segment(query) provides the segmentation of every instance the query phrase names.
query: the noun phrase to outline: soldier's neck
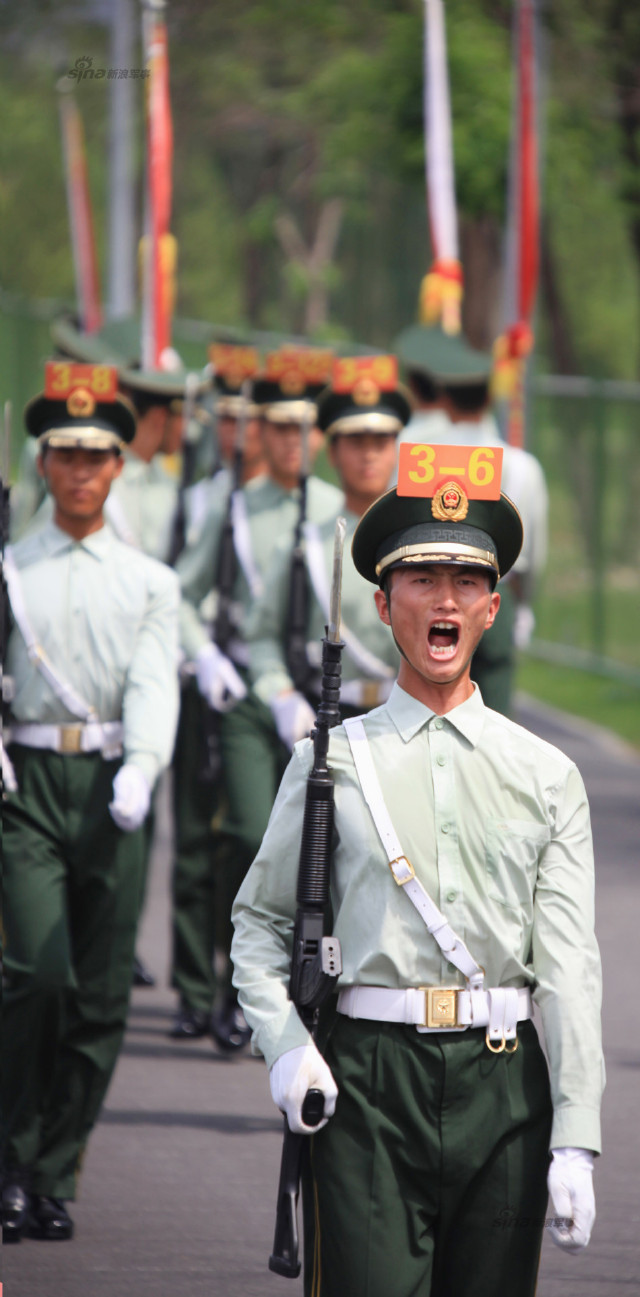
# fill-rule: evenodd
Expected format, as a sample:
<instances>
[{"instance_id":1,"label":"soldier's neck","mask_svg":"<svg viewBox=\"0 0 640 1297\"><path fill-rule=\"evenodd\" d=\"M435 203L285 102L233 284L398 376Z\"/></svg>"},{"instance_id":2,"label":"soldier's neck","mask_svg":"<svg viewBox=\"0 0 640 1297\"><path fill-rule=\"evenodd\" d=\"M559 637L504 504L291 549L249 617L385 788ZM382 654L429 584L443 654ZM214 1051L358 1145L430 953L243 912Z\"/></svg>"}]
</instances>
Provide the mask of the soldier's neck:
<instances>
[{"instance_id":1,"label":"soldier's neck","mask_svg":"<svg viewBox=\"0 0 640 1297\"><path fill-rule=\"evenodd\" d=\"M102 508L99 514L89 519L82 519L72 518L55 508L53 522L62 531L79 541L101 529L105 526Z\"/></svg>"}]
</instances>

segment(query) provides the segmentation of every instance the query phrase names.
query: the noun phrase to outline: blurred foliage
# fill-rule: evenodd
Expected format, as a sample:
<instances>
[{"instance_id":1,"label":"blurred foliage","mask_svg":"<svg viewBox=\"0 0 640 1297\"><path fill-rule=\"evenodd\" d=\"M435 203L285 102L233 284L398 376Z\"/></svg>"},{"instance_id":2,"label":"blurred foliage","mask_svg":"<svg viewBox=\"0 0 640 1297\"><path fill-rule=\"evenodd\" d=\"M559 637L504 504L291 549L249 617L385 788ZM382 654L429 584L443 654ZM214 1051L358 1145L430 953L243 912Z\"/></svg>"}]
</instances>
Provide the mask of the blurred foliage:
<instances>
[{"instance_id":1,"label":"blurred foliage","mask_svg":"<svg viewBox=\"0 0 640 1297\"><path fill-rule=\"evenodd\" d=\"M276 236L276 219L284 212L293 219L307 248L313 245L323 204L335 196L344 200L344 212L336 255L321 275L330 288L331 316L324 331L337 327L344 335L385 346L415 312L418 285L429 259L425 206L422 122L422 0L306 0L236 0L233 6L196 0L168 0L175 149L173 226L180 245L178 308L183 315L266 328L297 328L309 276L286 255ZM570 336L577 369L630 378L640 373L639 281L640 239L640 12L622 0L544 0L543 199L562 327ZM60 149L56 78L84 54L109 67L108 0L25 0L0 10L0 108L2 112L0 215L5 233L0 258L0 281L7 290L37 297L74 296ZM510 124L511 4L504 0L446 0L458 205L466 227L504 220ZM76 91L85 126L101 263L105 265L108 129L108 83L84 80ZM543 301L538 336L543 368L555 368ZM136 136L140 175L142 151L142 103L138 92Z\"/></svg>"}]
</instances>

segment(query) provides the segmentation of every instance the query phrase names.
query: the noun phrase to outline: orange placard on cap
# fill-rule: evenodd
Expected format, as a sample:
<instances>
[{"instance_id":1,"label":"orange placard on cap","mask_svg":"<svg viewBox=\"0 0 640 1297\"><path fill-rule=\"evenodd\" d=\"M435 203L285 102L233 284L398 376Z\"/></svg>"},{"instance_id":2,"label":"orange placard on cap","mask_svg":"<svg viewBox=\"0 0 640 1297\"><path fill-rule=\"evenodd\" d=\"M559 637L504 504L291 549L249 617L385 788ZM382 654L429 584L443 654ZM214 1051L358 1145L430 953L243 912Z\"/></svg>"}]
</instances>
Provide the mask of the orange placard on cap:
<instances>
[{"instance_id":1,"label":"orange placard on cap","mask_svg":"<svg viewBox=\"0 0 640 1297\"><path fill-rule=\"evenodd\" d=\"M252 378L259 372L261 364L260 354L255 347L233 344L213 343L209 348L209 358L217 374L226 380L230 386L239 388L245 380Z\"/></svg>"},{"instance_id":2,"label":"orange placard on cap","mask_svg":"<svg viewBox=\"0 0 640 1297\"><path fill-rule=\"evenodd\" d=\"M81 388L98 402L114 402L117 396L118 372L115 366L105 365L72 363L64 361L52 361L45 364L45 385L44 394L48 399L65 400L77 389Z\"/></svg>"},{"instance_id":3,"label":"orange placard on cap","mask_svg":"<svg viewBox=\"0 0 640 1297\"><path fill-rule=\"evenodd\" d=\"M301 394L308 385L323 385L330 380L333 361L333 352L310 348L283 347L277 351L268 353L265 360L265 377L270 381L277 382L286 394Z\"/></svg>"},{"instance_id":4,"label":"orange placard on cap","mask_svg":"<svg viewBox=\"0 0 640 1297\"><path fill-rule=\"evenodd\" d=\"M380 391L394 390L398 384L398 359L392 355L376 355L374 356L348 357L337 358L334 363L332 379L333 390L337 393L344 394L352 392L364 381L369 382Z\"/></svg>"},{"instance_id":5,"label":"orange placard on cap","mask_svg":"<svg viewBox=\"0 0 640 1297\"><path fill-rule=\"evenodd\" d=\"M440 488L448 482L455 482L460 486L468 499L499 499L502 472L503 448L498 446L451 446L404 443L400 446L397 491L398 496L418 496L433 498Z\"/></svg>"}]
</instances>

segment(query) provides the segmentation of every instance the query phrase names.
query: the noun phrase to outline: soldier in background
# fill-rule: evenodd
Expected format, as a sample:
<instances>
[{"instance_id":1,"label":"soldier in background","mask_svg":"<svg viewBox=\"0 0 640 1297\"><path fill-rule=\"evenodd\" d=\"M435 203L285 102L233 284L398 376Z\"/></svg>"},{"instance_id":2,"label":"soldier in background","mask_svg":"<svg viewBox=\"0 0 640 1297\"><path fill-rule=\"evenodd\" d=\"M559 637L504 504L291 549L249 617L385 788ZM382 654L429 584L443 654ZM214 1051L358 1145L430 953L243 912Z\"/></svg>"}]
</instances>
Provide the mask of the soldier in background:
<instances>
[{"instance_id":1,"label":"soldier in background","mask_svg":"<svg viewBox=\"0 0 640 1297\"><path fill-rule=\"evenodd\" d=\"M215 499L194 544L186 548L177 566L182 588L181 641L186 656L195 663L196 681L204 703L219 715L219 737L224 775L225 815L219 827L227 837L222 870L220 837L210 861L209 894L216 913L193 913L190 939L194 972L199 968L199 990L194 976L183 992L176 1022L196 1009L206 1013L212 997L211 965L213 956L212 934L217 931L221 952L227 957L231 938L230 911L233 897L262 837L287 757L270 710L249 690L245 619L263 588L266 571L277 540L284 535L292 539L300 511L303 425L309 427L309 467L323 438L317 428L315 399L324 384L305 367L320 363L312 348L287 353L287 371L278 378L261 378L254 384L252 401L260 407L260 435L268 473L247 482L228 499ZM233 633L224 651L211 638L222 591L213 588L227 518L232 520L235 567L232 589L227 593ZM243 1047L249 1036L226 972L220 979L218 1000L211 1018L212 1035L220 1047L228 1051ZM336 489L310 475L305 489L308 517L318 523L335 516L340 497ZM278 368L283 354L274 353L266 358L267 367Z\"/></svg>"},{"instance_id":2,"label":"soldier in background","mask_svg":"<svg viewBox=\"0 0 640 1297\"><path fill-rule=\"evenodd\" d=\"M9 752L18 786L3 802L5 977L3 1008L2 1132L3 1234L6 1241L18 1241L26 1233L45 1239L70 1239L74 1226L65 1204L74 1197L82 1155L108 1086L124 1033L144 868L144 824L156 778L170 760L177 717L177 581L170 569L121 543L104 524L104 503L122 468L121 448L134 439L135 421L131 406L115 394L116 372L108 395L74 383L71 367L68 391L53 365L45 392L26 407L25 425L40 447L39 465L53 499L53 517L7 552L5 568L13 622L6 666L14 681Z\"/></svg>"},{"instance_id":3,"label":"soldier in background","mask_svg":"<svg viewBox=\"0 0 640 1297\"><path fill-rule=\"evenodd\" d=\"M400 334L395 344L414 400L414 412L399 442L424 442L428 444L499 445L504 449L502 484L504 492L516 504L523 520L524 538L520 557L500 587L502 598L500 617L480 641L471 673L480 687L486 705L506 715L510 715L516 647L525 648L534 628L531 606L534 590L546 563L548 526L548 495L543 471L536 457L501 440L491 401L492 356L472 348L458 335L447 335L438 327L411 326Z\"/></svg>"},{"instance_id":4,"label":"soldier in background","mask_svg":"<svg viewBox=\"0 0 640 1297\"><path fill-rule=\"evenodd\" d=\"M172 880L172 960L171 983L180 997L169 1035L175 1039L194 1039L209 1032L215 992L213 959L221 884L229 843L219 831L223 812L220 781L208 771L203 728L203 700L197 685L195 659L185 656L181 666L181 709L173 763L173 796L175 852ZM215 415L219 470L213 476L204 478L189 489L185 506L188 517L187 546L194 546L212 511L219 520L225 509L232 486L234 451L241 440L241 486L262 476L266 467L261 434L260 407L241 394L242 375L229 370L219 355L214 384L216 396ZM215 564L219 556L211 554L211 567L208 573L208 594L215 585ZM236 347L225 348L227 363L237 368ZM182 564L190 562L186 554Z\"/></svg>"},{"instance_id":5,"label":"soldier in background","mask_svg":"<svg viewBox=\"0 0 640 1297\"><path fill-rule=\"evenodd\" d=\"M346 644L342 666L341 713L354 715L380 704L388 697L398 666L398 654L391 635L377 616L368 588L349 560L350 541L360 517L385 490L397 457L396 444L399 433L410 417L409 397L398 387L395 357L340 358L334 363L333 384L318 399L318 424L329 440L328 457L344 491L335 512L344 515L347 525L342 581L342 637ZM320 524L307 522L303 530L303 552L309 595L303 629L307 665L306 679L296 686L296 670L289 655L291 537L282 537L275 548L265 581L263 596L254 609L248 627L251 678L256 696L273 711L280 735L289 750L313 725L320 694L320 653L322 637L329 620L329 595L332 571L335 516Z\"/></svg>"}]
</instances>

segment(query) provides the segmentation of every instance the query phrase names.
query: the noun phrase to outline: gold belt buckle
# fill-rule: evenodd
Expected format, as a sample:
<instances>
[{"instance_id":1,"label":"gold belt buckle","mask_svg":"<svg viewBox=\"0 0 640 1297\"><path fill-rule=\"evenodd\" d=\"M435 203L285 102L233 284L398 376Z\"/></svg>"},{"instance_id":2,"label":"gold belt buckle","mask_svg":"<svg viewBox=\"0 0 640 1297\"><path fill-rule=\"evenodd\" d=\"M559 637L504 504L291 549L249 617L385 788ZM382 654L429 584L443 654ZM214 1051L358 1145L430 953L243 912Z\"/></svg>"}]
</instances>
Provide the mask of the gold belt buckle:
<instances>
[{"instance_id":1,"label":"gold belt buckle","mask_svg":"<svg viewBox=\"0 0 640 1297\"><path fill-rule=\"evenodd\" d=\"M425 1001L426 1020L422 1025L429 1028L444 1029L449 1029L457 1027L457 998L459 988L447 987L424 987Z\"/></svg>"},{"instance_id":2,"label":"gold belt buckle","mask_svg":"<svg viewBox=\"0 0 640 1297\"><path fill-rule=\"evenodd\" d=\"M60 731L59 751L64 754L77 754L81 752L82 748L82 740L83 726L79 725L60 726Z\"/></svg>"}]
</instances>

